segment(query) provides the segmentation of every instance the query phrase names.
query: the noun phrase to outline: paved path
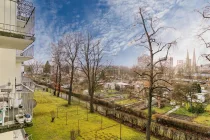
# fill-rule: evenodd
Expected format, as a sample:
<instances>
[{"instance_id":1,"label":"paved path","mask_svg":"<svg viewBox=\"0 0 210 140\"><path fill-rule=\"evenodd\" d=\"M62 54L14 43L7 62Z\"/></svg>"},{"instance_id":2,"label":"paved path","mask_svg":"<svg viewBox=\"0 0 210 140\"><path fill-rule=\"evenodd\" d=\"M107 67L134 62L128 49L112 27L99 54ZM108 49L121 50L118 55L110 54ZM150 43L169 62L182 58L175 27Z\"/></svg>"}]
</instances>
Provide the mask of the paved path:
<instances>
[{"instance_id":1,"label":"paved path","mask_svg":"<svg viewBox=\"0 0 210 140\"><path fill-rule=\"evenodd\" d=\"M178 105L176 106L174 106L176 107L164 114L167 115L168 115L174 112L181 107Z\"/></svg>"}]
</instances>

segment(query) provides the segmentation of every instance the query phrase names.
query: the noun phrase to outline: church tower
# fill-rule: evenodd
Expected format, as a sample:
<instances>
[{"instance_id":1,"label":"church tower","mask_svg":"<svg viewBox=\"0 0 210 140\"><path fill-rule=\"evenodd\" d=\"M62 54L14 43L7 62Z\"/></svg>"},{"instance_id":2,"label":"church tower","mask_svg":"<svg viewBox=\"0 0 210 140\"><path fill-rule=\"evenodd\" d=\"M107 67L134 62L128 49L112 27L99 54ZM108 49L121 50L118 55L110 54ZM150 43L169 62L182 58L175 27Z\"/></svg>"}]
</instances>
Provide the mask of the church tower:
<instances>
[{"instance_id":1,"label":"church tower","mask_svg":"<svg viewBox=\"0 0 210 140\"><path fill-rule=\"evenodd\" d=\"M195 73L197 71L196 60L195 52L195 48L194 47L193 58L192 71Z\"/></svg>"},{"instance_id":2,"label":"church tower","mask_svg":"<svg viewBox=\"0 0 210 140\"><path fill-rule=\"evenodd\" d=\"M191 71L191 60L189 58L189 54L187 49L187 51L186 64L186 73L190 73Z\"/></svg>"}]
</instances>

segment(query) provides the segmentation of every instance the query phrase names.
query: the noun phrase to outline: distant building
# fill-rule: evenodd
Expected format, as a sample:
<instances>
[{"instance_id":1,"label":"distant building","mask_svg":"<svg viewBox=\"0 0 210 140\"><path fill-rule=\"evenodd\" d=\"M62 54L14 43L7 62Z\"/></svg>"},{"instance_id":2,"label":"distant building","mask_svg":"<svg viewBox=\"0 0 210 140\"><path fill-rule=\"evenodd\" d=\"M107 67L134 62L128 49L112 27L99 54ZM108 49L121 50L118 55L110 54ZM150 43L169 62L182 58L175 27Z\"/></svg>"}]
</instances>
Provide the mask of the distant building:
<instances>
[{"instance_id":1,"label":"distant building","mask_svg":"<svg viewBox=\"0 0 210 140\"><path fill-rule=\"evenodd\" d=\"M177 65L175 66L179 67L183 67L184 65L184 60L177 60Z\"/></svg>"},{"instance_id":2,"label":"distant building","mask_svg":"<svg viewBox=\"0 0 210 140\"><path fill-rule=\"evenodd\" d=\"M189 54L187 49L187 54L185 66L185 73L188 73L188 75L191 71L191 60L189 58Z\"/></svg>"},{"instance_id":3,"label":"distant building","mask_svg":"<svg viewBox=\"0 0 210 140\"><path fill-rule=\"evenodd\" d=\"M186 71L184 72L189 73L189 72L192 73L196 73L197 72L196 57L195 52L195 48L193 54L193 59L191 59L190 60L188 51L187 49L187 54L185 66Z\"/></svg>"},{"instance_id":4,"label":"distant building","mask_svg":"<svg viewBox=\"0 0 210 140\"><path fill-rule=\"evenodd\" d=\"M170 67L173 67L173 57L169 57L169 61Z\"/></svg>"},{"instance_id":5,"label":"distant building","mask_svg":"<svg viewBox=\"0 0 210 140\"><path fill-rule=\"evenodd\" d=\"M168 67L172 68L173 66L173 57L168 57L167 61L165 61L165 66Z\"/></svg>"},{"instance_id":6,"label":"distant building","mask_svg":"<svg viewBox=\"0 0 210 140\"><path fill-rule=\"evenodd\" d=\"M202 65L199 67L199 71L202 73L209 73L210 71L210 64L204 64L206 65Z\"/></svg>"},{"instance_id":7,"label":"distant building","mask_svg":"<svg viewBox=\"0 0 210 140\"><path fill-rule=\"evenodd\" d=\"M193 57L192 68L192 72L195 73L197 72L197 68L196 61L195 48L194 50Z\"/></svg>"}]
</instances>

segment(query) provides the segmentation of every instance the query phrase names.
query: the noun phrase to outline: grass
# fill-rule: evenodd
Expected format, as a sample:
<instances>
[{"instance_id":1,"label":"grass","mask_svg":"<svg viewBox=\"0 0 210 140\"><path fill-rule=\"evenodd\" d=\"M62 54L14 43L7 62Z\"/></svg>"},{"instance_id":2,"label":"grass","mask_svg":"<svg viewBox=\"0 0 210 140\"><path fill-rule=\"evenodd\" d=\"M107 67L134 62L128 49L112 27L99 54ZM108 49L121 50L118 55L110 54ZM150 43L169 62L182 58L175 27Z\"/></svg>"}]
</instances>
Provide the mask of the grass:
<instances>
[{"instance_id":1,"label":"grass","mask_svg":"<svg viewBox=\"0 0 210 140\"><path fill-rule=\"evenodd\" d=\"M205 108L205 112L201 114L197 114L199 115L190 112L183 107L180 108L174 112L175 114L184 115L191 117L193 117L193 120L192 121L197 123L206 125L210 126L210 104Z\"/></svg>"},{"instance_id":2,"label":"grass","mask_svg":"<svg viewBox=\"0 0 210 140\"><path fill-rule=\"evenodd\" d=\"M196 115L192 113L187 110L186 109L185 107L181 107L178 109L174 112L173 111L174 114L183 115L191 117L194 117Z\"/></svg>"},{"instance_id":3,"label":"grass","mask_svg":"<svg viewBox=\"0 0 210 140\"><path fill-rule=\"evenodd\" d=\"M165 114L166 113L172 109L174 108L170 106L166 106L162 108L154 107L152 107L152 111L153 110L157 113L161 114ZM148 109L145 109L144 112L148 113Z\"/></svg>"},{"instance_id":4,"label":"grass","mask_svg":"<svg viewBox=\"0 0 210 140\"><path fill-rule=\"evenodd\" d=\"M118 90L110 89L106 91L109 93L113 93L118 92L116 91Z\"/></svg>"},{"instance_id":5,"label":"grass","mask_svg":"<svg viewBox=\"0 0 210 140\"><path fill-rule=\"evenodd\" d=\"M162 114L166 113L172 109L174 108L170 106L166 106L162 108L155 107L151 108L157 113Z\"/></svg>"},{"instance_id":6,"label":"grass","mask_svg":"<svg viewBox=\"0 0 210 140\"><path fill-rule=\"evenodd\" d=\"M126 100L121 100L114 102L117 104L123 105L130 104L134 103L138 101L137 99L124 99Z\"/></svg>"},{"instance_id":7,"label":"grass","mask_svg":"<svg viewBox=\"0 0 210 140\"><path fill-rule=\"evenodd\" d=\"M206 106L208 107L205 108L206 112L205 112L194 119L193 121L198 123L210 126L210 104Z\"/></svg>"},{"instance_id":8,"label":"grass","mask_svg":"<svg viewBox=\"0 0 210 140\"><path fill-rule=\"evenodd\" d=\"M70 130L78 130L78 119L80 119L79 123L80 133L82 137L78 137L77 140L94 140L96 135L98 140L113 139L113 140L119 138L120 132L120 127L119 123L95 113L93 114L88 114L88 122L87 119L87 111L84 107L78 106L74 101L71 106L67 107L67 101L50 95L50 93L44 92L38 92L36 91L34 95L38 105L34 108L33 127L27 128L25 129L28 134L32 134L34 140L70 140ZM145 140L145 134L134 130L126 126L122 125L122 140ZM51 119L51 111L54 111L56 115L55 121L52 124ZM102 128L108 128L100 130L101 126L101 117L102 119ZM58 119L57 116L57 108L58 110ZM95 130L99 130L96 134ZM66 115L67 117L67 125L66 122ZM78 108L78 114L76 113ZM152 140L156 140L153 137Z\"/></svg>"}]
</instances>

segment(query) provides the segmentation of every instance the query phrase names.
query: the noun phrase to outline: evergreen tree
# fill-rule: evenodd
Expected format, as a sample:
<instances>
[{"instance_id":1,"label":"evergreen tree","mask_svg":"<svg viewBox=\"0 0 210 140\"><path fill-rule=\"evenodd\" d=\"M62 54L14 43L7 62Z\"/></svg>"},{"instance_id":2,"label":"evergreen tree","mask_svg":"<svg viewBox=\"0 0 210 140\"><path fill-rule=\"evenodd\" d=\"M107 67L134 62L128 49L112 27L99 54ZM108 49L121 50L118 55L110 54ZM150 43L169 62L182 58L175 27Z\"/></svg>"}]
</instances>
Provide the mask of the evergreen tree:
<instances>
[{"instance_id":1,"label":"evergreen tree","mask_svg":"<svg viewBox=\"0 0 210 140\"><path fill-rule=\"evenodd\" d=\"M49 63L49 61L47 61L44 67L44 73L49 74L50 72L51 67Z\"/></svg>"}]
</instances>

